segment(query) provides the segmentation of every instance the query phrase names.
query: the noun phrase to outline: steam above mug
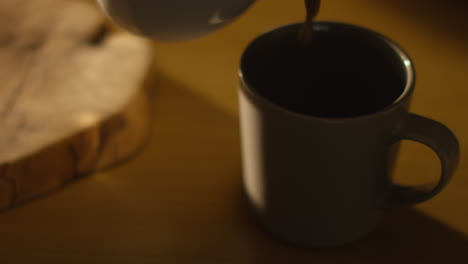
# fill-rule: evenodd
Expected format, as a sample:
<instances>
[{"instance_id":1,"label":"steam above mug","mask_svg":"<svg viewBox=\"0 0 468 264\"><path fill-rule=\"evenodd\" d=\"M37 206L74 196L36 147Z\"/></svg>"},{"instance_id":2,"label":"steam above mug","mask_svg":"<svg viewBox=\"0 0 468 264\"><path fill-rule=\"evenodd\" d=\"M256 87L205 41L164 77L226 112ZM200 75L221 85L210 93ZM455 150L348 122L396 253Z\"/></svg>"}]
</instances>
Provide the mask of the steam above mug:
<instances>
[{"instance_id":1,"label":"steam above mug","mask_svg":"<svg viewBox=\"0 0 468 264\"><path fill-rule=\"evenodd\" d=\"M174 41L183 41L198 38L210 34L233 20L239 16L253 4L256 0L146 0L97 0L100 6L112 21L129 32L159 41L169 42Z\"/></svg>"}]
</instances>

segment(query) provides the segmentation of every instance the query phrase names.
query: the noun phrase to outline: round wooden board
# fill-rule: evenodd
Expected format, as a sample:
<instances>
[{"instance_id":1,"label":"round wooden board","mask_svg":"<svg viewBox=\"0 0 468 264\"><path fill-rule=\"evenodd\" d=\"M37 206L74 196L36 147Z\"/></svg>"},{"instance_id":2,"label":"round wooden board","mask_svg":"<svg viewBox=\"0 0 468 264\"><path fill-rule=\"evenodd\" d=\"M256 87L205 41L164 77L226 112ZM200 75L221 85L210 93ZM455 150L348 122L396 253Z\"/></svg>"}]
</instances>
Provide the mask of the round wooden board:
<instances>
[{"instance_id":1,"label":"round wooden board","mask_svg":"<svg viewBox=\"0 0 468 264\"><path fill-rule=\"evenodd\" d=\"M108 30L105 19L99 10L90 2L75 0L0 0L0 209L9 208L57 189L78 178L121 161L134 153L144 144L149 133L151 120L149 85L148 79L152 60L152 49L150 44L143 40L129 35Z\"/></svg>"}]
</instances>

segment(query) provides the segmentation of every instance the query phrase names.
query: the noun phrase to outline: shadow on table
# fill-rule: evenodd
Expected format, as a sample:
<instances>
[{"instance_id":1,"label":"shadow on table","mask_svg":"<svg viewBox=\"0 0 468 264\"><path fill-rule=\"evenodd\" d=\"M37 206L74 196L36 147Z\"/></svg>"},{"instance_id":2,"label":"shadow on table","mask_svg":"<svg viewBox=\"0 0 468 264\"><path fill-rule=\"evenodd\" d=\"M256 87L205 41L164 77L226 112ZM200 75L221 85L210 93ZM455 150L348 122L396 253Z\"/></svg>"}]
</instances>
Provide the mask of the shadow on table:
<instances>
[{"instance_id":1,"label":"shadow on table","mask_svg":"<svg viewBox=\"0 0 468 264\"><path fill-rule=\"evenodd\" d=\"M37 254L44 254L42 261L49 263L70 263L70 256L76 256L76 263L219 263L233 264L318 263L322 264L351 263L425 263L468 263L468 238L452 228L415 209L406 209L391 211L374 233L361 242L342 248L331 250L305 250L282 244L260 230L249 212L241 186L241 166L239 158L239 130L237 116L224 111L202 96L177 81L164 76L156 76L161 79L156 90L155 125L149 144L138 156L106 174L84 178L79 184L89 183L93 192L104 191L101 196L83 194L79 196L64 190L57 194L62 201L49 198L37 201L15 212L11 211L0 218L3 228L13 229L19 235L13 239L8 239L0 251L2 258L27 263L37 261ZM25 220L18 222L12 215L16 213L34 216L36 210L56 213L52 220L66 225ZM99 181L91 181L91 177L99 177Z\"/></svg>"},{"instance_id":2,"label":"shadow on table","mask_svg":"<svg viewBox=\"0 0 468 264\"><path fill-rule=\"evenodd\" d=\"M221 109L208 100L177 81L165 76L159 76L160 83L156 92L155 125L152 139L141 155L113 171L109 179L123 189L115 189L123 202L111 212L117 215L131 215L139 217L126 217L124 223L113 222L119 232L118 239L106 239L106 226L99 226L96 237L102 238L103 248L117 248L135 256L145 256L148 260L169 263L220 263L233 264L318 263L322 264L351 263L426 263L468 263L468 239L460 233L415 209L408 209L389 212L387 216L377 230L364 240L348 247L330 250L308 250L296 248L276 241L258 227L249 210L241 185L241 168L239 148L239 130L237 116ZM91 243L81 243L81 250L95 251ZM119 244L125 242L124 247Z\"/></svg>"},{"instance_id":3,"label":"shadow on table","mask_svg":"<svg viewBox=\"0 0 468 264\"><path fill-rule=\"evenodd\" d=\"M190 174L184 173L186 187L174 190L174 194L183 191L186 196L180 203L190 205L197 204L199 213L195 214L190 211L166 216L176 222L189 217L199 226L181 227L181 231L172 234L176 241L184 242L186 234L205 229L204 238L198 241L198 249L186 254L206 257L223 256L232 263L257 264L292 263L392 263L468 263L468 238L446 225L415 209L405 209L389 211L380 226L367 238L355 244L343 248L323 250L309 250L296 248L276 241L258 227L249 210L241 185L241 171L239 157L238 121L237 117L224 112L199 95L194 93L176 81L161 76L166 90L162 92L160 99L166 99L165 105L166 109L173 109L171 117L158 115L155 136L147 154L134 164L136 170L150 161L144 159L162 159L163 157L151 152L159 152L171 156L173 151L178 153L181 164L192 164L190 168L195 168ZM173 140L182 140L177 144L190 148L203 148L203 154L195 156L179 155L184 149L174 149L164 141L165 134L169 140L169 131ZM214 162L213 166L219 169L216 173L198 172L193 164L202 164L207 162ZM196 135L207 133L217 133L218 143L197 141ZM162 182L161 190L171 188L170 181L179 181L174 178ZM181 126L190 131L190 135L174 134L182 131ZM213 241L222 241L213 246ZM217 233L209 232L215 229ZM179 109L191 109L187 111Z\"/></svg>"},{"instance_id":4,"label":"shadow on table","mask_svg":"<svg viewBox=\"0 0 468 264\"><path fill-rule=\"evenodd\" d=\"M250 244L255 261L248 260L244 263L268 264L275 263L379 263L387 264L404 263L423 263L427 264L452 263L468 263L468 239L462 234L416 209L407 208L388 212L383 221L374 232L365 239L354 244L342 248L330 249L306 249L298 248L273 240L270 236L259 229L252 215L248 213L246 197L239 195L239 214L244 214L244 225L249 227Z\"/></svg>"},{"instance_id":5,"label":"shadow on table","mask_svg":"<svg viewBox=\"0 0 468 264\"><path fill-rule=\"evenodd\" d=\"M379 4L386 5L397 10L406 16L414 18L425 26L427 30L434 33L434 38L444 38L449 41L468 43L468 23L466 23L466 17L468 10L468 1L450 0L446 0L442 1L438 0L386 0L382 1L379 1Z\"/></svg>"}]
</instances>

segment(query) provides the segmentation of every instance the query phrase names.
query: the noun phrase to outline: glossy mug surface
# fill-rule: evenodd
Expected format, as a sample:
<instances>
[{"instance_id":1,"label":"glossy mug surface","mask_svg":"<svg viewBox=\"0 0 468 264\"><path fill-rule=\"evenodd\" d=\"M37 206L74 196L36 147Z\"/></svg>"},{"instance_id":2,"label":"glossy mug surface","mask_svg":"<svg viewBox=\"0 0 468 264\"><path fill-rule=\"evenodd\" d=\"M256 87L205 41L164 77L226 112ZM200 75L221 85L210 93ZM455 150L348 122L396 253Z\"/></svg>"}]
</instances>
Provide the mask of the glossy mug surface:
<instances>
[{"instance_id":1,"label":"glossy mug surface","mask_svg":"<svg viewBox=\"0 0 468 264\"><path fill-rule=\"evenodd\" d=\"M289 25L276 29L257 38L248 46L241 60L239 92L243 172L245 191L254 213L264 228L276 237L296 245L315 247L338 246L353 242L363 237L374 229L386 208L397 206L411 205L431 199L443 189L453 176L459 160L459 144L454 134L445 126L440 123L408 112L415 85L415 71L411 60L404 50L388 38L370 30L353 25L330 22L317 22L314 27L314 44L308 49L299 45L297 39L301 24ZM392 170L396 159L398 142L403 139L413 140L431 147L438 155L442 164L442 173L439 181L432 189L397 185L392 182Z\"/></svg>"}]
</instances>

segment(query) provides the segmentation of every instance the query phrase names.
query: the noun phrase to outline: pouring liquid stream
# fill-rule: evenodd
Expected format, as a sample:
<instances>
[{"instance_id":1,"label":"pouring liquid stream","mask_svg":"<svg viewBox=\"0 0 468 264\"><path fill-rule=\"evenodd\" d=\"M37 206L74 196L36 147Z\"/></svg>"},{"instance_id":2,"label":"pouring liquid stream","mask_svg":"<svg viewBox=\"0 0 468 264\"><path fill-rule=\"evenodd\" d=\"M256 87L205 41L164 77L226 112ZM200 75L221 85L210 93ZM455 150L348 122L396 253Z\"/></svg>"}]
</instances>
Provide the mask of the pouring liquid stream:
<instances>
[{"instance_id":1,"label":"pouring liquid stream","mask_svg":"<svg viewBox=\"0 0 468 264\"><path fill-rule=\"evenodd\" d=\"M302 46L307 46L311 44L313 40L313 24L317 15L319 12L321 4L321 0L305 0L306 15L306 19L304 24L300 32L299 33L299 41Z\"/></svg>"}]
</instances>

